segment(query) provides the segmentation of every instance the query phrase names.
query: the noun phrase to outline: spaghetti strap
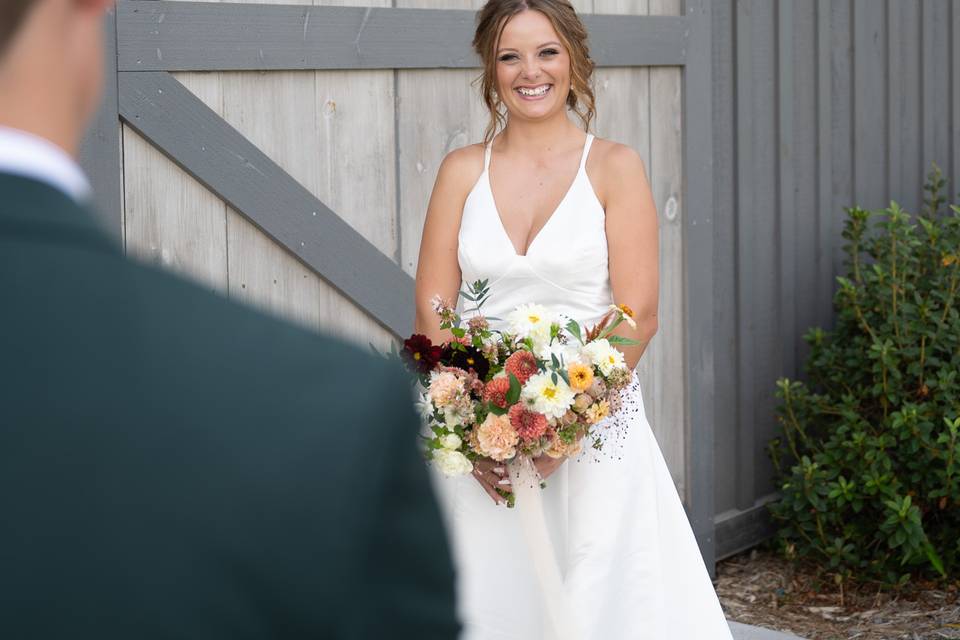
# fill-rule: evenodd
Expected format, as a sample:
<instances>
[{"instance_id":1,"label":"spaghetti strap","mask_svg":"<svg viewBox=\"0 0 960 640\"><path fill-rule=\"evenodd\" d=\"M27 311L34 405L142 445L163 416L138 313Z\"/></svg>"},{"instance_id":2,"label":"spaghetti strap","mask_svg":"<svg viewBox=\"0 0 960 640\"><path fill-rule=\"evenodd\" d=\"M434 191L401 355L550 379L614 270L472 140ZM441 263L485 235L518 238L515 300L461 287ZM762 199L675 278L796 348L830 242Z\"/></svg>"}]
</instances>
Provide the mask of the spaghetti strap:
<instances>
[{"instance_id":1,"label":"spaghetti strap","mask_svg":"<svg viewBox=\"0 0 960 640\"><path fill-rule=\"evenodd\" d=\"M585 168L587 158L594 136L593 134L587 132L587 137L582 154L580 162L579 171L582 172Z\"/></svg>"}]
</instances>

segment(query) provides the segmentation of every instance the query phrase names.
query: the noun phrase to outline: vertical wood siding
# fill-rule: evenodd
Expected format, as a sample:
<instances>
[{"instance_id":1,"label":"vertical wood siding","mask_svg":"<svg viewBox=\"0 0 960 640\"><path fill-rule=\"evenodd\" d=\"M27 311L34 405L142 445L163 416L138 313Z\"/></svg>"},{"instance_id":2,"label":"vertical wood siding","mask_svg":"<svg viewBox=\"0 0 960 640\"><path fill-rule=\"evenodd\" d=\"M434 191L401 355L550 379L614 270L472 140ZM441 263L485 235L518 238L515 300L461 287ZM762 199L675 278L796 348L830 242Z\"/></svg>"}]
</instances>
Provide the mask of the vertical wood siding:
<instances>
[{"instance_id":1,"label":"vertical wood siding","mask_svg":"<svg viewBox=\"0 0 960 640\"><path fill-rule=\"evenodd\" d=\"M769 529L761 524L764 503L775 491L766 444L776 434L774 384L779 375L803 380L802 365L809 350L801 337L811 326L831 327L835 277L843 273L842 230L845 206L885 207L892 198L914 213L922 203L922 181L934 161L942 168L952 195L960 190L960 0L716 0L713 5L715 202L717 226L715 351L718 370L715 461L718 557L756 543Z\"/></svg>"}]
</instances>

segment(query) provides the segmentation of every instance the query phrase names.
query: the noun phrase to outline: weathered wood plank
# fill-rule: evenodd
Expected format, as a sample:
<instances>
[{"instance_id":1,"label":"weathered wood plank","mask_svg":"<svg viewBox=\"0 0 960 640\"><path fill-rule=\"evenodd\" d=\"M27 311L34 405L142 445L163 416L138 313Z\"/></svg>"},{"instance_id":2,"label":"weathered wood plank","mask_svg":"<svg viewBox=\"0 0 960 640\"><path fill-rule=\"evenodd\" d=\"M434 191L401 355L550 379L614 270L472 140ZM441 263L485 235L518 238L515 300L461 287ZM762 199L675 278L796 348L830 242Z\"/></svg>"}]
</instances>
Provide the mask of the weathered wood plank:
<instances>
[{"instance_id":1,"label":"weathered wood plank","mask_svg":"<svg viewBox=\"0 0 960 640\"><path fill-rule=\"evenodd\" d=\"M444 3L430 3L429 8L413 7L401 2L397 8L330 7L241 3L234 4L169 2L165 0L128 0L119 4L120 37L118 45L120 71L336 69L405 68L472 68L480 63L470 48L475 11L446 9ZM688 25L683 17L666 17L655 19L584 15L584 21L598 42L591 55L602 66L661 65L681 64L686 56Z\"/></svg>"},{"instance_id":2,"label":"weathered wood plank","mask_svg":"<svg viewBox=\"0 0 960 640\"><path fill-rule=\"evenodd\" d=\"M401 335L410 332L409 312L413 281L398 269L395 264L268 158L234 129L221 120L168 75L155 73L121 73L121 116L226 201L294 253L314 270L372 314L386 327Z\"/></svg>"},{"instance_id":3,"label":"weathered wood plank","mask_svg":"<svg viewBox=\"0 0 960 640\"><path fill-rule=\"evenodd\" d=\"M650 361L656 407L651 419L653 427L679 493L689 506L690 500L686 444L689 440L688 394L684 343L689 317L684 317L684 284L686 276L684 241L684 226L688 224L684 182L683 113L682 70L675 68L649 68L650 152L649 178L659 218L659 329L654 342L657 348ZM680 0L649 0L650 15L681 15Z\"/></svg>"},{"instance_id":4,"label":"weathered wood plank","mask_svg":"<svg viewBox=\"0 0 960 640\"><path fill-rule=\"evenodd\" d=\"M130 255L181 274L225 295L228 289L226 227L226 211L223 203L128 126L123 126L126 247ZM220 108L221 94L218 78L205 74L181 74L179 80L210 108Z\"/></svg>"},{"instance_id":5,"label":"weathered wood plank","mask_svg":"<svg viewBox=\"0 0 960 640\"><path fill-rule=\"evenodd\" d=\"M738 319L736 261L736 183L737 155L735 151L736 134L734 48L735 13L733 0L719 0L712 7L713 111L714 201L713 205L715 240L714 284L715 289L714 344L715 369L718 373L715 384L715 414L714 427L716 468L729 471L718 475L715 488L716 512L736 508L736 479L739 474L736 440L740 424L736 418L737 404Z\"/></svg>"},{"instance_id":6,"label":"weathered wood plank","mask_svg":"<svg viewBox=\"0 0 960 640\"><path fill-rule=\"evenodd\" d=\"M921 128L922 74L920 66L921 35L920 4L912 0L888 0L887 12L889 64L887 72L888 88L889 137L888 141L889 157L887 180L889 187L889 198L898 201L907 211L916 212L920 209L924 163L921 158L922 132Z\"/></svg>"},{"instance_id":7,"label":"weathered wood plank","mask_svg":"<svg viewBox=\"0 0 960 640\"><path fill-rule=\"evenodd\" d=\"M737 89L736 104L737 194L736 226L738 314L736 339L738 347L737 374L736 448L737 452L736 507L744 510L752 506L754 491L754 395L755 331L756 288L753 250L757 243L752 222L756 214L754 182L755 152L751 134L754 115L754 77L752 66L754 56L751 17L751 3L739 1L736 5L735 80Z\"/></svg>"},{"instance_id":8,"label":"weathered wood plank","mask_svg":"<svg viewBox=\"0 0 960 640\"><path fill-rule=\"evenodd\" d=\"M952 164L953 170L952 188L950 194L954 197L953 201L960 201L960 0L952 0L951 9L952 28L951 26L952 44L952 125L953 139L951 145L953 152Z\"/></svg>"},{"instance_id":9,"label":"weathered wood plank","mask_svg":"<svg viewBox=\"0 0 960 640\"><path fill-rule=\"evenodd\" d=\"M887 140L888 128L886 117L887 97L885 77L887 70L885 64L887 50L885 16L873 0L854 0L853 10L854 66L853 70L854 144L854 197L859 205L871 209L882 208L889 202L886 181Z\"/></svg>"},{"instance_id":10,"label":"weathered wood plank","mask_svg":"<svg viewBox=\"0 0 960 640\"><path fill-rule=\"evenodd\" d=\"M793 184L795 255L794 275L796 326L793 340L796 348L794 364L784 371L794 377L803 378L801 363L805 361L810 348L800 337L811 326L822 324L830 315L830 308L818 306L824 297L820 295L816 259L819 253L817 218L817 136L810 133L817 131L817 91L816 2L793 3L793 51L790 63L793 67L793 91L794 114L792 130L786 133L792 141L794 154Z\"/></svg>"},{"instance_id":11,"label":"weathered wood plank","mask_svg":"<svg viewBox=\"0 0 960 640\"><path fill-rule=\"evenodd\" d=\"M921 5L922 17L923 152L924 174L929 172L931 163L935 161L943 171L945 178L950 179L951 164L953 152L950 147L953 136L950 130L951 121L949 80L950 76L950 0L925 0Z\"/></svg>"},{"instance_id":12,"label":"weathered wood plank","mask_svg":"<svg viewBox=\"0 0 960 640\"><path fill-rule=\"evenodd\" d=\"M118 112L118 101L116 75L116 7L110 7L104 17L104 79L103 91L97 112L84 137L79 150L79 162L88 176L94 191L95 209L107 231L122 242L125 230L123 220L123 193L121 167L121 133Z\"/></svg>"},{"instance_id":13,"label":"weathered wood plank","mask_svg":"<svg viewBox=\"0 0 960 640\"><path fill-rule=\"evenodd\" d=\"M791 0L779 0L776 7L777 87L777 100L778 110L776 127L777 131L778 151L777 199L779 224L779 266L780 278L777 289L780 318L779 329L783 337L783 350L782 371L790 375L796 371L798 345L797 306L798 278L797 213L795 184L797 164L793 135L795 124L794 49L794 6Z\"/></svg>"},{"instance_id":14,"label":"weathered wood plank","mask_svg":"<svg viewBox=\"0 0 960 640\"><path fill-rule=\"evenodd\" d=\"M821 325L828 328L832 323L832 297L834 282L833 253L826 249L832 245L833 221L836 217L834 210L832 164L832 124L833 120L832 61L831 0L817 0L816 11L816 71L817 93L817 196L816 219L818 247L816 254L816 266L818 286L818 314L829 320Z\"/></svg>"},{"instance_id":15,"label":"weathered wood plank","mask_svg":"<svg viewBox=\"0 0 960 640\"><path fill-rule=\"evenodd\" d=\"M682 161L681 168L686 222L683 226L683 246L681 262L684 272L682 294L685 332L681 339L684 346L684 383L687 407L686 456L687 503L692 527L710 575L715 576L714 475L715 362L714 357L714 296L713 265L714 261L713 172L711 33L711 3L707 0L687 0L682 7L691 22L691 40L690 61L682 77Z\"/></svg>"},{"instance_id":16,"label":"weathered wood plank","mask_svg":"<svg viewBox=\"0 0 960 640\"><path fill-rule=\"evenodd\" d=\"M851 37L851 0L834 0L829 3L831 13L830 32L831 63L830 70L831 84L830 89L831 103L830 112L831 120L829 124L830 138L832 205L830 210L828 240L825 246L830 248L831 258L831 282L844 272L843 262L845 257L841 244L836 239L841 237L845 216L843 208L854 205L853 184L853 134L852 115L853 111L852 94L853 89L852 64L850 53L853 43Z\"/></svg>"}]
</instances>

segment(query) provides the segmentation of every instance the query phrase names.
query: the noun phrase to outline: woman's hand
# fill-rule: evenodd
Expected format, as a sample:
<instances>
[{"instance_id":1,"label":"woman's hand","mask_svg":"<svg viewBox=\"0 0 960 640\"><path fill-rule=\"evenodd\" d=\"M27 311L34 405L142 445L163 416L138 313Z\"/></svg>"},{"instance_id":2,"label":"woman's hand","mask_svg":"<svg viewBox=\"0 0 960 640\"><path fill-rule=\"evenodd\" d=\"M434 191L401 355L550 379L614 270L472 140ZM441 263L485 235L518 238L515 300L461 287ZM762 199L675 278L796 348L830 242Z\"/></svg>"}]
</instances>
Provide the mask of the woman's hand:
<instances>
[{"instance_id":1,"label":"woman's hand","mask_svg":"<svg viewBox=\"0 0 960 640\"><path fill-rule=\"evenodd\" d=\"M536 468L542 479L544 480L560 467L566 459L566 456L555 458L545 455L540 455L532 459Z\"/></svg>"},{"instance_id":2,"label":"woman's hand","mask_svg":"<svg viewBox=\"0 0 960 640\"><path fill-rule=\"evenodd\" d=\"M473 463L473 476L492 499L499 504L509 502L498 493L497 488L508 493L512 493L512 488L506 464L486 457L476 459Z\"/></svg>"}]
</instances>

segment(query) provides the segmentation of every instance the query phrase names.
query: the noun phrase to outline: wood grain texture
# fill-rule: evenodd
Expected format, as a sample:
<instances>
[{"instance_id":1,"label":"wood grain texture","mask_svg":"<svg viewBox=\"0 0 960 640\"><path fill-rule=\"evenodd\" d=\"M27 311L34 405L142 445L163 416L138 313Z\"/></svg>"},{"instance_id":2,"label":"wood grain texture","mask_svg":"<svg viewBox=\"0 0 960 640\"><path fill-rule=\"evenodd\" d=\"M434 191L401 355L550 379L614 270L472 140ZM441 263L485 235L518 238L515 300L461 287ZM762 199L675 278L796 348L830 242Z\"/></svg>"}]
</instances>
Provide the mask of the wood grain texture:
<instances>
[{"instance_id":1,"label":"wood grain texture","mask_svg":"<svg viewBox=\"0 0 960 640\"><path fill-rule=\"evenodd\" d=\"M123 125L126 246L130 255L181 274L225 295L228 290L226 224L226 208L222 202L139 135L128 125ZM178 80L213 110L222 109L219 79L207 74L180 74Z\"/></svg>"},{"instance_id":2,"label":"wood grain texture","mask_svg":"<svg viewBox=\"0 0 960 640\"><path fill-rule=\"evenodd\" d=\"M394 253L392 181L387 178L392 169L387 159L393 152L392 107L392 77L389 72L375 71L342 72L282 71L265 74L245 72L223 74L224 118L306 188L388 256ZM321 329L364 344L372 342L386 348L391 335L354 304L242 216L231 210L227 220L230 257L230 294L315 329Z\"/></svg>"},{"instance_id":3,"label":"wood grain texture","mask_svg":"<svg viewBox=\"0 0 960 640\"><path fill-rule=\"evenodd\" d=\"M442 68L478 68L479 60L470 47L474 26L474 13L469 6L448 7L443 2L414 7L400 6L327 7L298 4L238 3L225 6L214 3L183 3L160 0L128 0L120 4L121 37L119 41L119 69L127 71L343 69ZM584 14L584 22L597 36L594 59L603 66L682 64L687 46L688 25L683 18L673 17L645 20ZM591 5L590 0L574 3L579 8Z\"/></svg>"}]
</instances>

